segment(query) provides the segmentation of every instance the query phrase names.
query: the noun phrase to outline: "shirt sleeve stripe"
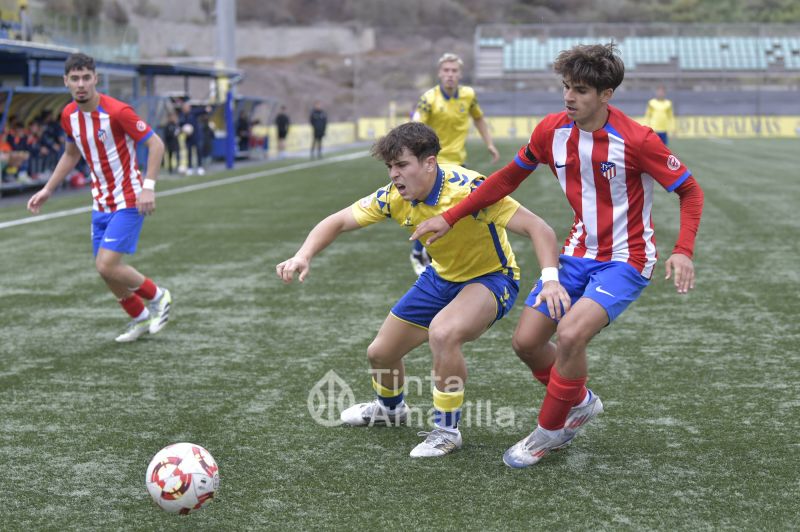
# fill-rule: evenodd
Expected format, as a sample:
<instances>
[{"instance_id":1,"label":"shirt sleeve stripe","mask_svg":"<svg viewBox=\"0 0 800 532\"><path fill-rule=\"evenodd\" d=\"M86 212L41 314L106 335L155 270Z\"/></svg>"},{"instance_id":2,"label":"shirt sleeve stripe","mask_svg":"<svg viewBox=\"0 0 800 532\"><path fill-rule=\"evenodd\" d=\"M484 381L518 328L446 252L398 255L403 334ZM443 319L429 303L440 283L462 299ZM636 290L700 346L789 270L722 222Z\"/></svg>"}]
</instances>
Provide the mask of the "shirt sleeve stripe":
<instances>
[{"instance_id":1,"label":"shirt sleeve stripe","mask_svg":"<svg viewBox=\"0 0 800 532\"><path fill-rule=\"evenodd\" d=\"M514 161L518 166L527 170L531 170L532 171L536 169L538 165L538 163L527 163L522 160L519 155L516 155Z\"/></svg>"},{"instance_id":2,"label":"shirt sleeve stripe","mask_svg":"<svg viewBox=\"0 0 800 532\"><path fill-rule=\"evenodd\" d=\"M687 168L687 171L677 180L670 186L666 189L668 192L672 192L676 189L682 184L692 175L691 173Z\"/></svg>"},{"instance_id":3,"label":"shirt sleeve stripe","mask_svg":"<svg viewBox=\"0 0 800 532\"><path fill-rule=\"evenodd\" d=\"M151 129L148 133L137 142L137 144L140 144L146 141L154 134L154 130Z\"/></svg>"}]
</instances>

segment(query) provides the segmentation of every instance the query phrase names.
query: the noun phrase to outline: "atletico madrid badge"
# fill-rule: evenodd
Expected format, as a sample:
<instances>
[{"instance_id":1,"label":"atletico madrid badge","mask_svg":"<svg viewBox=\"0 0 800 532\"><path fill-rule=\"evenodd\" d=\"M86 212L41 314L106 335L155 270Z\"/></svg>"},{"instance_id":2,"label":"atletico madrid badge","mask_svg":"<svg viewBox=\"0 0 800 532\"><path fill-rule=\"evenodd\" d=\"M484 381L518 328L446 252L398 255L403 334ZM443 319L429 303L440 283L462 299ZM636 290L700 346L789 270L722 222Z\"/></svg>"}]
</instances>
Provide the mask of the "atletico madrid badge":
<instances>
[{"instance_id":1,"label":"atletico madrid badge","mask_svg":"<svg viewBox=\"0 0 800 532\"><path fill-rule=\"evenodd\" d=\"M616 176L616 167L615 163L606 161L600 163L600 170L603 176L608 180L610 180Z\"/></svg>"}]
</instances>

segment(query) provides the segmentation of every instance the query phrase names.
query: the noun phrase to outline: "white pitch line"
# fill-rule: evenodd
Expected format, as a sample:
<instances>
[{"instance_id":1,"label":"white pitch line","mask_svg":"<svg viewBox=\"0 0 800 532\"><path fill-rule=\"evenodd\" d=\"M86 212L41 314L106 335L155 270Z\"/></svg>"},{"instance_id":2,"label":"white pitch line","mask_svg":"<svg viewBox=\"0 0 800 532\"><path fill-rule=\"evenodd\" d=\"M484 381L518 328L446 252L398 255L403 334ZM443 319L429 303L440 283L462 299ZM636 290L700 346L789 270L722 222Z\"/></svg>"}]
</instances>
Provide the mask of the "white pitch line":
<instances>
[{"instance_id":1,"label":"white pitch line","mask_svg":"<svg viewBox=\"0 0 800 532\"><path fill-rule=\"evenodd\" d=\"M367 156L368 152L357 152L348 154L331 157L324 160L311 161L274 169L240 175L208 182L185 186L158 193L157 198L169 196L232 184L304 169L320 166L331 163L353 160ZM72 209L34 216L0 223L0 230L7 228L55 219L82 213L91 212L92 207L81 207Z\"/></svg>"}]
</instances>

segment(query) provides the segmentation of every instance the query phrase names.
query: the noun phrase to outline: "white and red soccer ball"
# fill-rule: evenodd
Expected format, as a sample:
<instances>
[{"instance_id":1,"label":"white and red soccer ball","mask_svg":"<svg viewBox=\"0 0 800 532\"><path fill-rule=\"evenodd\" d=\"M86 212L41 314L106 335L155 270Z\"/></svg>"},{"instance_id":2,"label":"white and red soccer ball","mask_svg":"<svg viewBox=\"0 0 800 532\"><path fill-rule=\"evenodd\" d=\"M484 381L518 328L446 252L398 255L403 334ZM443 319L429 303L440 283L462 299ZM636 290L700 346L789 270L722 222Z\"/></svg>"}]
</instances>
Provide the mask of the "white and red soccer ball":
<instances>
[{"instance_id":1,"label":"white and red soccer ball","mask_svg":"<svg viewBox=\"0 0 800 532\"><path fill-rule=\"evenodd\" d=\"M146 473L146 485L149 493L158 506L170 513L186 514L200 509L212 500L219 487L219 474L218 467L214 459L206 449L196 444L183 442L170 445L159 451L151 460Z\"/></svg>"}]
</instances>

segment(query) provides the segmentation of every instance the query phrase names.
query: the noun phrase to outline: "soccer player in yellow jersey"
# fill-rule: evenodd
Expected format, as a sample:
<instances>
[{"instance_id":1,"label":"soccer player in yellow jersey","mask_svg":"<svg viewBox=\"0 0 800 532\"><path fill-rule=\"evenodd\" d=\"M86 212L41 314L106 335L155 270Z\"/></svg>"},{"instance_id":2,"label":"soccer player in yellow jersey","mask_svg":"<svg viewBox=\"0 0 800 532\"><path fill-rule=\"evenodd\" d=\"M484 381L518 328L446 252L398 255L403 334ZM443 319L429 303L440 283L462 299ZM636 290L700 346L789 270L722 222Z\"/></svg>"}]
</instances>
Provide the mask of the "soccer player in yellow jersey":
<instances>
[{"instance_id":1,"label":"soccer player in yellow jersey","mask_svg":"<svg viewBox=\"0 0 800 532\"><path fill-rule=\"evenodd\" d=\"M342 422L351 426L396 425L407 421L409 409L404 400L404 355L427 341L433 355L434 391L434 427L411 452L411 457L436 457L448 454L462 446L462 437L458 426L463 402L467 371L462 349L463 344L476 339L509 311L516 299L519 287L519 270L506 233L506 228L531 239L541 267L556 267L558 259L555 233L547 224L509 196L493 205L461 220L448 235L427 247L433 261L405 295L394 305L367 351L376 398L371 402L353 405L341 413ZM482 183L484 176L459 166L438 164L439 140L431 128L418 122L409 122L393 129L373 146L372 154L386 163L391 182L351 205L327 217L315 226L294 256L276 266L277 275L286 283L292 282L296 272L301 282L308 276L311 259L344 232L362 228L391 218L411 233L419 222L456 204ZM558 281L548 281L539 298L551 311L559 314L569 308L569 296Z\"/></svg>"},{"instance_id":2,"label":"soccer player in yellow jersey","mask_svg":"<svg viewBox=\"0 0 800 532\"><path fill-rule=\"evenodd\" d=\"M438 76L441 83L423 93L418 102L414 116L414 120L420 121L430 126L440 138L441 150L438 159L439 163L464 165L467 155L465 145L471 118L492 156L492 161L496 163L500 156L493 142L489 128L472 87L459 84L462 74L463 62L457 54L445 53L439 60Z\"/></svg>"},{"instance_id":3,"label":"soccer player in yellow jersey","mask_svg":"<svg viewBox=\"0 0 800 532\"><path fill-rule=\"evenodd\" d=\"M463 61L457 54L446 53L438 60L438 76L440 84L423 93L418 102L412 119L425 123L435 131L440 140L441 148L438 158L439 163L464 165L467 155L465 144L469 130L471 118L492 156L492 162L497 162L499 154L493 143L489 128L472 87L460 84L462 73ZM421 243L414 241L410 258L415 274L420 275L430 261Z\"/></svg>"},{"instance_id":4,"label":"soccer player in yellow jersey","mask_svg":"<svg viewBox=\"0 0 800 532\"><path fill-rule=\"evenodd\" d=\"M644 118L644 123L652 128L661 139L664 144L668 145L668 132L674 130L675 123L672 102L665 97L666 92L664 86L659 86L656 91L656 98L649 99Z\"/></svg>"}]
</instances>

